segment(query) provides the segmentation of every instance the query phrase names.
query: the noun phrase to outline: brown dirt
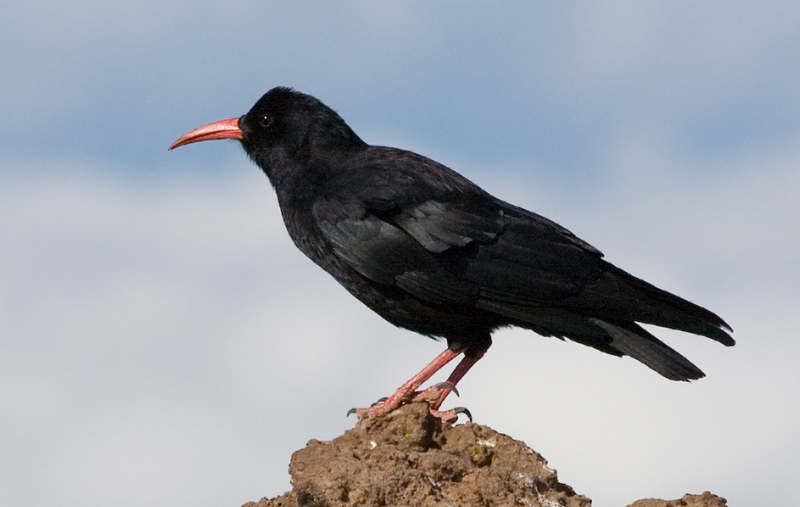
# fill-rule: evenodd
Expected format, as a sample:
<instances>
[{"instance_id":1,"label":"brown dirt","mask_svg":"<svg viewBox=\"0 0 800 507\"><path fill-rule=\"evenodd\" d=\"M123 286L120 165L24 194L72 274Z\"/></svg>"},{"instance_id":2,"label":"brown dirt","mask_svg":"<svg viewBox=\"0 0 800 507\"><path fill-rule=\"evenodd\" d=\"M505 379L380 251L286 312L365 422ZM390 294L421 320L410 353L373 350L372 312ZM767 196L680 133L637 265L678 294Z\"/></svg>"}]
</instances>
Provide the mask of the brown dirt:
<instances>
[{"instance_id":1,"label":"brown dirt","mask_svg":"<svg viewBox=\"0 0 800 507\"><path fill-rule=\"evenodd\" d=\"M726 507L727 503L725 499L717 496L709 492L705 492L700 495L687 494L680 499L670 501L654 499L640 499L627 507Z\"/></svg>"},{"instance_id":2,"label":"brown dirt","mask_svg":"<svg viewBox=\"0 0 800 507\"><path fill-rule=\"evenodd\" d=\"M482 506L591 507L591 500L577 493L569 486L559 482L555 471L547 467L547 461L523 443L486 427L471 423L451 426L429 415L425 403L413 403L377 420L362 420L355 427L330 442L311 440L306 448L293 453L289 469L294 489L280 497L247 503L244 507L436 506ZM677 501L641 500L628 507L726 507L726 500L707 493L687 496Z\"/></svg>"}]
</instances>

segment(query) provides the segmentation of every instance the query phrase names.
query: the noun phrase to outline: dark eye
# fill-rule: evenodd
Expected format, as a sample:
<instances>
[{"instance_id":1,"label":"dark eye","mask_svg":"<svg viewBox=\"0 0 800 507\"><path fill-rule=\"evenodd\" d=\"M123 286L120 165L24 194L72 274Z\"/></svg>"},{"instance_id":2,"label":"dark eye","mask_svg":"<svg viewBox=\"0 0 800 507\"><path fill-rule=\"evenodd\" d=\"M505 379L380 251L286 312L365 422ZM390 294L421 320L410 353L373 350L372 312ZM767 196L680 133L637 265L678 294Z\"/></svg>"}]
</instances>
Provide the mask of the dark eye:
<instances>
[{"instance_id":1,"label":"dark eye","mask_svg":"<svg viewBox=\"0 0 800 507\"><path fill-rule=\"evenodd\" d=\"M263 128L267 128L271 125L273 121L272 117L266 114L262 114L259 118L258 121L259 125Z\"/></svg>"}]
</instances>

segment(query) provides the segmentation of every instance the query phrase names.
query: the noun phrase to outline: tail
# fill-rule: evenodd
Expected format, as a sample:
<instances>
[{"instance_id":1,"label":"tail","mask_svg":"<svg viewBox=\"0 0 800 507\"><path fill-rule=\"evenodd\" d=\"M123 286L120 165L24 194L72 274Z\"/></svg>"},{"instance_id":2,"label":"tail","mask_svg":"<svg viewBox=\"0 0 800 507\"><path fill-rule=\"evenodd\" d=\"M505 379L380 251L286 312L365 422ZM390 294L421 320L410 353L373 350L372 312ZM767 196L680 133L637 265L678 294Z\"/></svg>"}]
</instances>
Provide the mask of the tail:
<instances>
[{"instance_id":1,"label":"tail","mask_svg":"<svg viewBox=\"0 0 800 507\"><path fill-rule=\"evenodd\" d=\"M590 300L601 298L601 303L593 316L627 320L669 328L707 337L728 346L732 346L736 343L730 335L731 327L715 313L652 285L606 262L605 275L584 292L584 304L591 306Z\"/></svg>"},{"instance_id":2,"label":"tail","mask_svg":"<svg viewBox=\"0 0 800 507\"><path fill-rule=\"evenodd\" d=\"M727 346L735 345L729 325L712 312L643 281L602 260L604 264L602 275L586 287L581 294L562 302L559 308L498 301L484 300L478 303L479 307L513 319L515 325L533 330L543 335L569 339L615 356L629 356L641 362L668 379L685 381L705 377L704 373L687 359L636 323L645 323L708 337Z\"/></svg>"},{"instance_id":3,"label":"tail","mask_svg":"<svg viewBox=\"0 0 800 507\"><path fill-rule=\"evenodd\" d=\"M627 355L637 360L670 380L685 381L702 378L706 375L694 364L641 327L634 323L618 322L614 323L596 319L589 319L595 324L604 330L612 341L604 346L611 350L605 351L617 355Z\"/></svg>"},{"instance_id":4,"label":"tail","mask_svg":"<svg viewBox=\"0 0 800 507\"><path fill-rule=\"evenodd\" d=\"M675 351L637 324L644 323L704 336L731 347L736 343L729 333L733 331L726 322L713 312L656 287L606 262L606 274L583 294L582 303L584 311L589 308L590 321L605 331L611 342L603 344L602 349L613 354L631 356L667 378L674 380L686 380L702 378L705 374L687 359ZM597 347L592 342L586 344Z\"/></svg>"}]
</instances>

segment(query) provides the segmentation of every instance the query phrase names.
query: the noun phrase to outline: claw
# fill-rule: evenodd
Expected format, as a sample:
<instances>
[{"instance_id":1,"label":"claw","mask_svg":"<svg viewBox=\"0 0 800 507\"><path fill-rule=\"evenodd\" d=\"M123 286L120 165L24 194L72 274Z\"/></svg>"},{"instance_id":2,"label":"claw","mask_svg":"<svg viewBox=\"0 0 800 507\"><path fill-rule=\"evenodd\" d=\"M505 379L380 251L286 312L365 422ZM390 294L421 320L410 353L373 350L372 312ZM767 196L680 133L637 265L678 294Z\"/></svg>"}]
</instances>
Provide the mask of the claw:
<instances>
[{"instance_id":1,"label":"claw","mask_svg":"<svg viewBox=\"0 0 800 507\"><path fill-rule=\"evenodd\" d=\"M434 387L435 387L442 390L447 389L454 393L456 396L460 397L460 395L455 385L447 381L446 381L435 384Z\"/></svg>"},{"instance_id":2,"label":"claw","mask_svg":"<svg viewBox=\"0 0 800 507\"><path fill-rule=\"evenodd\" d=\"M358 410L357 408L352 408L347 411L346 417L348 417L353 414L357 414Z\"/></svg>"},{"instance_id":3,"label":"claw","mask_svg":"<svg viewBox=\"0 0 800 507\"><path fill-rule=\"evenodd\" d=\"M381 397L375 402L370 405L370 406L374 406L379 404L387 400L389 398L387 397Z\"/></svg>"},{"instance_id":4,"label":"claw","mask_svg":"<svg viewBox=\"0 0 800 507\"><path fill-rule=\"evenodd\" d=\"M470 422L473 422L472 416L470 411L465 407L457 407L451 410L457 414L465 414L468 418Z\"/></svg>"}]
</instances>

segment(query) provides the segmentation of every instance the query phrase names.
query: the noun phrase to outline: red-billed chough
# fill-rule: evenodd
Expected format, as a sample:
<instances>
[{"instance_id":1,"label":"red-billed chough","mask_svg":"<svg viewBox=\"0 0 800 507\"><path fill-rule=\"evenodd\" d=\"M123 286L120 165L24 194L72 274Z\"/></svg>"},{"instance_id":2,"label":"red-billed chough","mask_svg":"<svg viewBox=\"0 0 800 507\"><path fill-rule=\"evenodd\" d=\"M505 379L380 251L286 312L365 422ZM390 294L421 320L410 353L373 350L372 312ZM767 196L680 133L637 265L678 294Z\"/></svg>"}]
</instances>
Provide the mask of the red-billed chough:
<instances>
[{"instance_id":1,"label":"red-billed chough","mask_svg":"<svg viewBox=\"0 0 800 507\"><path fill-rule=\"evenodd\" d=\"M265 172L275 189L286 228L297 247L367 306L394 325L426 335L447 339L447 349L389 398L369 408L358 410L359 416L385 414L410 399L428 399L433 413L452 421L457 413L437 411L443 400L490 346L492 331L505 326L519 326L546 336L567 338L615 356L631 356L672 381L703 378L703 371L637 324L645 323L704 336L731 347L730 327L716 314L641 280L605 261L601 252L548 219L498 199L454 171L426 157L399 149L367 145L337 113L313 97L281 86L266 93L245 116L212 123L192 131L176 140L169 149L200 141L227 138L238 139L251 159ZM461 353L465 355L445 384L417 391L430 376Z\"/></svg>"}]
</instances>

